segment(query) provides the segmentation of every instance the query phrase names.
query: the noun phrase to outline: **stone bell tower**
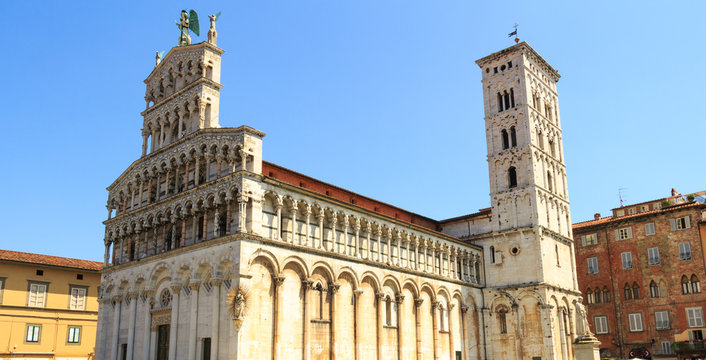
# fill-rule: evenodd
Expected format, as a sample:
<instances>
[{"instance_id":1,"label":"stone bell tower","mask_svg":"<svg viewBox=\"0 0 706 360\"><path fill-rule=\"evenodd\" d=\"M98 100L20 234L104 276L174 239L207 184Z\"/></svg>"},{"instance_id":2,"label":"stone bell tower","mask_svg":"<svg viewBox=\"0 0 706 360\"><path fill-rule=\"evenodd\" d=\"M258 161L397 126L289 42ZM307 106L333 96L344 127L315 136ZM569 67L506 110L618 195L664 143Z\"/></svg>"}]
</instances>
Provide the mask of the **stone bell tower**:
<instances>
[{"instance_id":1,"label":"stone bell tower","mask_svg":"<svg viewBox=\"0 0 706 360\"><path fill-rule=\"evenodd\" d=\"M146 80L146 109L141 113L144 118L142 131L143 141L142 152L143 156L170 144L199 129L212 128L219 128L219 92L222 86L220 82L221 55L225 52L214 44L209 42L203 42L198 44L175 47L162 59L158 56L155 68Z\"/></svg>"}]
</instances>

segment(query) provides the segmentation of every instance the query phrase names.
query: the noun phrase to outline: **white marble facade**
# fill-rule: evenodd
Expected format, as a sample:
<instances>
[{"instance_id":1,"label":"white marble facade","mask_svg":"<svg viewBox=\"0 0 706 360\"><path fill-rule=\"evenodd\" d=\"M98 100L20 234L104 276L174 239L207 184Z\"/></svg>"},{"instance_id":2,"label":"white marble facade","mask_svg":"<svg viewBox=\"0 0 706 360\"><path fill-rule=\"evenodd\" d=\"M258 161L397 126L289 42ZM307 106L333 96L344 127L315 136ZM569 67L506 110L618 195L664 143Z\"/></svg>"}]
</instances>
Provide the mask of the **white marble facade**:
<instances>
[{"instance_id":1,"label":"white marble facade","mask_svg":"<svg viewBox=\"0 0 706 360\"><path fill-rule=\"evenodd\" d=\"M110 186L105 244L105 265L101 287L96 359L539 359L573 359L577 296L565 171L555 83L559 75L524 42L477 61L483 71L492 208L467 216L442 221L385 214L372 199L345 201L292 180L301 175L262 160L263 133L249 127L219 128L220 55L224 52L209 42L172 49L150 74L147 85L143 133L143 154ZM514 168L514 180L509 179L508 168Z\"/></svg>"}]
</instances>

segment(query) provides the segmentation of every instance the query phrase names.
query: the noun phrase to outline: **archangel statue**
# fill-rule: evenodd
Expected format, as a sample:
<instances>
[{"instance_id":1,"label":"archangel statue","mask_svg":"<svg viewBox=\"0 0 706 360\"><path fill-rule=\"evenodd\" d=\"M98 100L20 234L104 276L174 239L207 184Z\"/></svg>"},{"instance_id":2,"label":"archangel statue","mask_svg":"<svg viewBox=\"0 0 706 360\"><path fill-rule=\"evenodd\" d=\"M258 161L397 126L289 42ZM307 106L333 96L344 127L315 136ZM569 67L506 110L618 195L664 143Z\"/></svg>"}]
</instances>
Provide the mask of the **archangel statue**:
<instances>
[{"instance_id":1,"label":"archangel statue","mask_svg":"<svg viewBox=\"0 0 706 360\"><path fill-rule=\"evenodd\" d=\"M191 40L189 32L191 30L198 36L200 35L199 26L198 15L193 9L188 12L185 10L181 10L180 21L176 21L176 25L180 28L180 35L178 43L178 46L185 46L191 44Z\"/></svg>"},{"instance_id":2,"label":"archangel statue","mask_svg":"<svg viewBox=\"0 0 706 360\"><path fill-rule=\"evenodd\" d=\"M221 13L221 12L216 13L218 14L212 15L208 15L210 22L210 28L208 34L208 42L214 45L216 45L217 41L217 34L216 30L215 23L218 19Z\"/></svg>"}]
</instances>

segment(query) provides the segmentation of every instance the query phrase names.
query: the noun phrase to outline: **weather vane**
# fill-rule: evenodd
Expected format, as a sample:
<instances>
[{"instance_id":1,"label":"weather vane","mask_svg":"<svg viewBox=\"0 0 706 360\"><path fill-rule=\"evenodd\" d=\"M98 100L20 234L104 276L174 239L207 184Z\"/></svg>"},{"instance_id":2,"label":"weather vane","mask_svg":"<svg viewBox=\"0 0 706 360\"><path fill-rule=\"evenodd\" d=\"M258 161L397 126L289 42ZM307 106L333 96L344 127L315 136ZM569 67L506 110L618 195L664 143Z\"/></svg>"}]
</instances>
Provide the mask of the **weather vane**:
<instances>
[{"instance_id":1,"label":"weather vane","mask_svg":"<svg viewBox=\"0 0 706 360\"><path fill-rule=\"evenodd\" d=\"M519 39L517 35L518 33L518 29L517 31L518 25L516 22L514 25L514 31L508 34L508 38L509 37L515 36L515 40L514 38L515 43L519 43Z\"/></svg>"},{"instance_id":2,"label":"weather vane","mask_svg":"<svg viewBox=\"0 0 706 360\"><path fill-rule=\"evenodd\" d=\"M176 24L179 28L181 33L179 39L178 46L185 46L191 44L191 39L189 34L189 30L193 31L197 36L200 36L198 16L194 9L192 9L187 13L186 9L181 11L180 21L176 21Z\"/></svg>"}]
</instances>

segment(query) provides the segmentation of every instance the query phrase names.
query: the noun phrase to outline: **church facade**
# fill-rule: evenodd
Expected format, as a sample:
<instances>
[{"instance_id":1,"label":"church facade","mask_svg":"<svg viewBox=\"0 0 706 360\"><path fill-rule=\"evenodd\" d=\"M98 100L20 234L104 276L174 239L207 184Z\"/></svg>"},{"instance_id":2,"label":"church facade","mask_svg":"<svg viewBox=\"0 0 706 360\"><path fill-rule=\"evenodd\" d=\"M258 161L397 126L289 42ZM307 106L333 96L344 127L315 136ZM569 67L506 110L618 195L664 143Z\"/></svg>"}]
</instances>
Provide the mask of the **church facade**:
<instances>
[{"instance_id":1,"label":"church facade","mask_svg":"<svg viewBox=\"0 0 706 360\"><path fill-rule=\"evenodd\" d=\"M452 359L575 359L573 342L582 331L580 295L577 289L568 197L556 87L560 75L524 41L476 61L482 72L492 208L440 222L320 181L261 159L264 133L250 127L222 128L219 119L220 64L223 51L217 47L214 24L208 42L176 47L158 62L146 81L142 155L110 185L105 236L105 259L99 303L96 359Z\"/></svg>"}]
</instances>

